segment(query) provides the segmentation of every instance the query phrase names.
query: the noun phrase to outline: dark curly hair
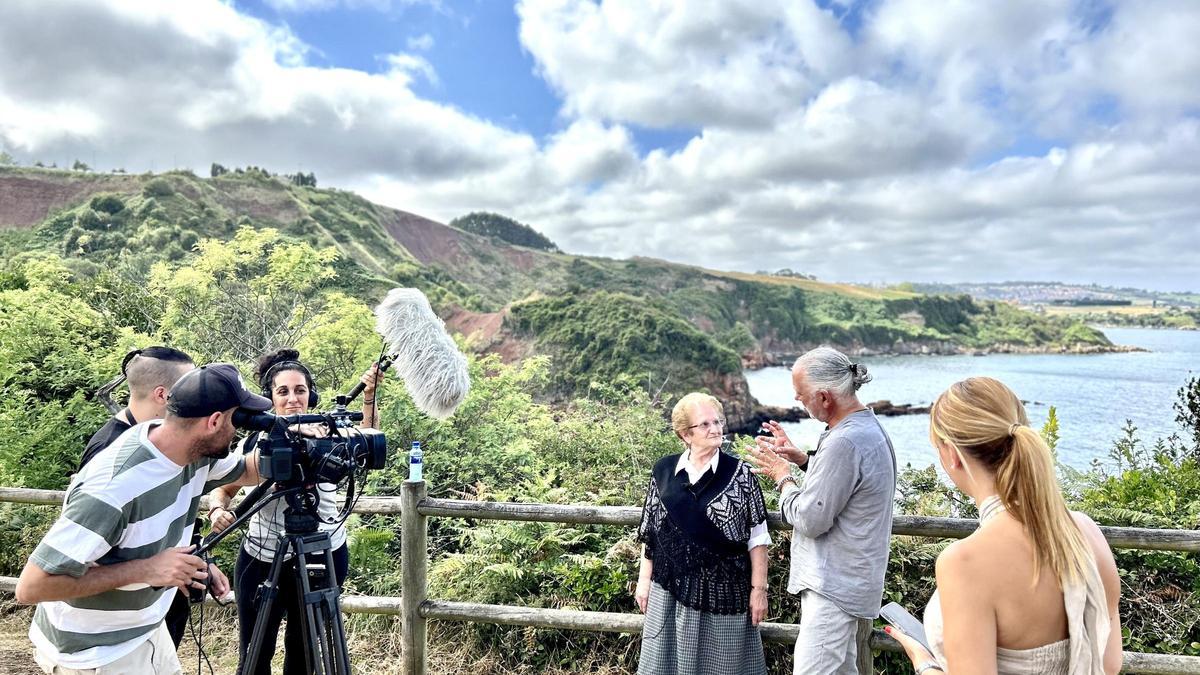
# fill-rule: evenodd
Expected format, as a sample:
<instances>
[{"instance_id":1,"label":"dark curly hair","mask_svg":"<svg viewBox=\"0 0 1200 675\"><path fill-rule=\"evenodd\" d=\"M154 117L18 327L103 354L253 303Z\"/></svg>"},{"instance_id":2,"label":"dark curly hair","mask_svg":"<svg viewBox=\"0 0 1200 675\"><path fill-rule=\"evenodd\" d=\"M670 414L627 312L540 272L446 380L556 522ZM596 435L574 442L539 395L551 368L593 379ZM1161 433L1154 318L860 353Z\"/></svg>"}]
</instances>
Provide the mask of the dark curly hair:
<instances>
[{"instance_id":1,"label":"dark curly hair","mask_svg":"<svg viewBox=\"0 0 1200 675\"><path fill-rule=\"evenodd\" d=\"M260 386L265 391L271 390L273 377L282 371L293 370L302 373L305 377L308 388L313 390L314 384L312 375L309 370L300 360L300 353L296 348L285 347L267 353L260 357L255 368L254 375Z\"/></svg>"}]
</instances>

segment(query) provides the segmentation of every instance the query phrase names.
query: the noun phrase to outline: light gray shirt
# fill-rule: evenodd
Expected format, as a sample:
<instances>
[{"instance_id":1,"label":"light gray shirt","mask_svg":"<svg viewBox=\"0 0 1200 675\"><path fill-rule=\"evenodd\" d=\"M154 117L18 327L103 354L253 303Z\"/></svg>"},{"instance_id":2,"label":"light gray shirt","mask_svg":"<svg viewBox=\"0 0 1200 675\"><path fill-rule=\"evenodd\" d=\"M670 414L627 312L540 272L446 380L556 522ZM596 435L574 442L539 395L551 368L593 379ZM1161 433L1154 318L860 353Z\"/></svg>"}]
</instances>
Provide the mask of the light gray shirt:
<instances>
[{"instance_id":1,"label":"light gray shirt","mask_svg":"<svg viewBox=\"0 0 1200 675\"><path fill-rule=\"evenodd\" d=\"M793 529L788 591L794 594L810 589L829 599L846 613L857 617L874 618L878 615L889 554L896 475L895 453L890 440L871 410L863 410L849 415L820 436L816 454L809 459L807 475L802 486L786 485L780 503L782 517Z\"/></svg>"}]
</instances>

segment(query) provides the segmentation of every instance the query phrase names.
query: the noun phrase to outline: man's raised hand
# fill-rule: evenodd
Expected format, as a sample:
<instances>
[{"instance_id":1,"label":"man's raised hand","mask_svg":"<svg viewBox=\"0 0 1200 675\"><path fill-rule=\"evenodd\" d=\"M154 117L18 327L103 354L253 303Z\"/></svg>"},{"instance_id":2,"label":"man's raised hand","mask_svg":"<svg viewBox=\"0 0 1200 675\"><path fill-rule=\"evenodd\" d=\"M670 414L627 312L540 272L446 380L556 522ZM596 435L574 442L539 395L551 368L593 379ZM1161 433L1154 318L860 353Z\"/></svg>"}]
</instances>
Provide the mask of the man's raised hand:
<instances>
[{"instance_id":1,"label":"man's raised hand","mask_svg":"<svg viewBox=\"0 0 1200 675\"><path fill-rule=\"evenodd\" d=\"M773 419L762 424L763 433L755 437L755 441L760 449L768 450L799 466L804 466L808 460L808 454L794 445L780 424Z\"/></svg>"}]
</instances>

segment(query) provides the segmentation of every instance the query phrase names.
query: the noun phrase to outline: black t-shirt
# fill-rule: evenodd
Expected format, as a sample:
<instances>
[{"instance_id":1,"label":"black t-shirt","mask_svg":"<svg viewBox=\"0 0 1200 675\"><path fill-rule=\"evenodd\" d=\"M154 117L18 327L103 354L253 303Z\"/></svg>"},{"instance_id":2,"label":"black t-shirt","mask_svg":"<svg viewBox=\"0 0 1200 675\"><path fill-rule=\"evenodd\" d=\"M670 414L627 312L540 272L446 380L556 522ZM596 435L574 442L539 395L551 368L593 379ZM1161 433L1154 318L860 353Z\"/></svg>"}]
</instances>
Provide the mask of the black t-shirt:
<instances>
[{"instance_id":1,"label":"black t-shirt","mask_svg":"<svg viewBox=\"0 0 1200 675\"><path fill-rule=\"evenodd\" d=\"M109 419L90 439L86 445L77 471L81 470L93 457L117 439L120 435L134 425L125 419L127 417L135 423L131 412L126 408Z\"/></svg>"}]
</instances>

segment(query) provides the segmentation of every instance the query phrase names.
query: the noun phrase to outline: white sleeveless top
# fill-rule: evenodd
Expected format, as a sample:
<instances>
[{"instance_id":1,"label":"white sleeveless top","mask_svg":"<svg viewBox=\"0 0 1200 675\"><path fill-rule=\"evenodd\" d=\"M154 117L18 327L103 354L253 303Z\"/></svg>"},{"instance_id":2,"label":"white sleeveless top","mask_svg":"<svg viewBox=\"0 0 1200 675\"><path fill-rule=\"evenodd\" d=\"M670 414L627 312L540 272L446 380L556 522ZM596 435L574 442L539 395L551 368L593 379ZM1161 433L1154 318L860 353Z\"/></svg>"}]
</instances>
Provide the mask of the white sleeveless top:
<instances>
[{"instance_id":1,"label":"white sleeveless top","mask_svg":"<svg viewBox=\"0 0 1200 675\"><path fill-rule=\"evenodd\" d=\"M999 675L1104 675L1103 659L1110 629L1105 590L1094 560L1089 557L1084 580L1071 584L1063 583L1065 607L1068 621L1068 638L1035 648L1017 650L997 647L997 671ZM936 659L945 668L943 621L938 594L936 590L924 612L925 631Z\"/></svg>"},{"instance_id":2,"label":"white sleeveless top","mask_svg":"<svg viewBox=\"0 0 1200 675\"><path fill-rule=\"evenodd\" d=\"M268 563L272 561L285 527L284 518L287 505L286 500L279 497L264 507L250 518L248 527L242 541L242 545L248 554L260 561ZM317 513L319 519L318 530L330 534L332 548L336 550L347 542L347 531L344 523L336 520L341 508L336 492L336 485L328 483L318 483L317 488L319 497ZM244 454L254 449L245 447L247 439L242 439L237 449ZM284 559L290 559L294 555L290 553Z\"/></svg>"}]
</instances>

